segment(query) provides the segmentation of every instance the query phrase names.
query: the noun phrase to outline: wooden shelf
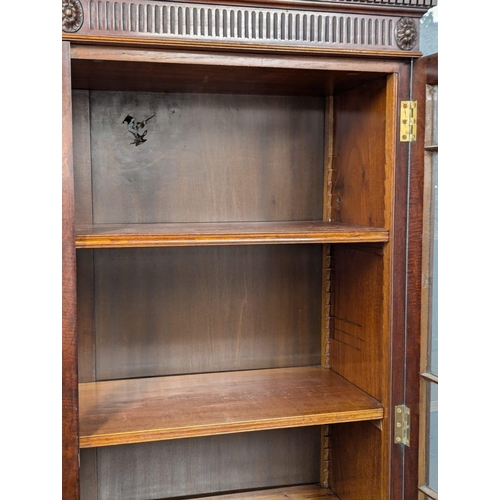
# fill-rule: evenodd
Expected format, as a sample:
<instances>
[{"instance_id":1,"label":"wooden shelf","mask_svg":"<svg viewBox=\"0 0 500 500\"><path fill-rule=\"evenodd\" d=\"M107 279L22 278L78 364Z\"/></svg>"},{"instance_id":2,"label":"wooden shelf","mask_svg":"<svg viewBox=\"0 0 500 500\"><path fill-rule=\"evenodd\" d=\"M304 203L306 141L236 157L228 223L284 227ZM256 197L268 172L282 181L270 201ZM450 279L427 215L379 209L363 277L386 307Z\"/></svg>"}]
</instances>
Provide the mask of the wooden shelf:
<instances>
[{"instance_id":1,"label":"wooden shelf","mask_svg":"<svg viewBox=\"0 0 500 500\"><path fill-rule=\"evenodd\" d=\"M293 486L254 491L231 494L220 495L197 498L197 500L338 500L338 497L329 490L316 485L305 485L303 486Z\"/></svg>"},{"instance_id":2,"label":"wooden shelf","mask_svg":"<svg viewBox=\"0 0 500 500\"><path fill-rule=\"evenodd\" d=\"M389 231L385 229L334 222L310 221L279 221L275 222L243 222L197 223L137 224L114 224L82 225L76 227L76 248L108 248L186 246L300 243L358 243L387 242L389 238Z\"/></svg>"},{"instance_id":3,"label":"wooden shelf","mask_svg":"<svg viewBox=\"0 0 500 500\"><path fill-rule=\"evenodd\" d=\"M189 375L83 383L79 385L80 408L80 447L84 448L251 431L378 419L383 418L383 410L380 403L330 370L319 367L298 367Z\"/></svg>"}]
</instances>

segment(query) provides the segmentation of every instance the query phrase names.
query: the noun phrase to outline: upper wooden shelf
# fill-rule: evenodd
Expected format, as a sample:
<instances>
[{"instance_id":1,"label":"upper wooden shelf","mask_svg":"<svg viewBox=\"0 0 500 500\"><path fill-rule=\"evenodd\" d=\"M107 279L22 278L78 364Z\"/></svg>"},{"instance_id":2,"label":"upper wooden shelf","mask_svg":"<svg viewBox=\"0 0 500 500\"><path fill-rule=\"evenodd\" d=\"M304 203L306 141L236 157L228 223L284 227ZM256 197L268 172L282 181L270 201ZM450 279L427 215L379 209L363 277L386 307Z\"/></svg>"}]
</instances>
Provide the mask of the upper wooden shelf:
<instances>
[{"instance_id":1,"label":"upper wooden shelf","mask_svg":"<svg viewBox=\"0 0 500 500\"><path fill-rule=\"evenodd\" d=\"M108 248L222 245L264 244L297 243L354 243L387 242L389 238L389 231L385 229L361 226L336 222L308 221L277 221L275 222L234 222L212 223L175 223L153 224L107 224L76 226L76 248Z\"/></svg>"},{"instance_id":2,"label":"upper wooden shelf","mask_svg":"<svg viewBox=\"0 0 500 500\"><path fill-rule=\"evenodd\" d=\"M383 409L378 401L330 370L319 367L298 367L188 375L83 383L79 385L80 417L80 448L86 448L241 432L379 419L383 418Z\"/></svg>"}]
</instances>

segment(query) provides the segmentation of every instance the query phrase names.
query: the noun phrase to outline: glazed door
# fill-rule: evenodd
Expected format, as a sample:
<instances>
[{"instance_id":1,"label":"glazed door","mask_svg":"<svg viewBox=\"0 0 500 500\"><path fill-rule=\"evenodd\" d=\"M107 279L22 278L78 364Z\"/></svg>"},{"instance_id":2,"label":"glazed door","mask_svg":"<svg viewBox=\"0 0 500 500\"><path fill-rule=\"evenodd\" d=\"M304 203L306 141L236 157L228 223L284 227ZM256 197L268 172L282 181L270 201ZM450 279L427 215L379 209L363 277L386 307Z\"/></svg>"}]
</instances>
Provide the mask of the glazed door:
<instances>
[{"instance_id":1,"label":"glazed door","mask_svg":"<svg viewBox=\"0 0 500 500\"><path fill-rule=\"evenodd\" d=\"M403 446L404 487L404 500L438 500L437 461L438 370L437 293L438 288L437 273L437 249L438 245L437 204L438 183L437 179L438 157L438 54L422 57L412 64L412 101L417 102L416 137L409 143L410 173L409 200L407 286L405 374L404 394L405 406L410 409L410 431L409 446Z\"/></svg>"}]
</instances>

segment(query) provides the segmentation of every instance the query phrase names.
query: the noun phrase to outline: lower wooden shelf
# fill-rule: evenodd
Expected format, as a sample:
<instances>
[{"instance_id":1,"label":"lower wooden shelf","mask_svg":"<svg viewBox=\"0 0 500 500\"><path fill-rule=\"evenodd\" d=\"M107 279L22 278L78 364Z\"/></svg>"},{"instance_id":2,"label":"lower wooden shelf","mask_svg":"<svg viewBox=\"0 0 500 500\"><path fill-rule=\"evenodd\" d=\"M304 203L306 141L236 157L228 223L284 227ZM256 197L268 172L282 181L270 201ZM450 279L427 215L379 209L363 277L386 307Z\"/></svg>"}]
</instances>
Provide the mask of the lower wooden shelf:
<instances>
[{"instance_id":1,"label":"lower wooden shelf","mask_svg":"<svg viewBox=\"0 0 500 500\"><path fill-rule=\"evenodd\" d=\"M101 224L76 226L75 248L111 248L226 245L301 243L362 243L385 242L389 241L389 230L381 228L362 226L338 222L308 221L276 221L272 222L229 222L207 223L168 223L146 224Z\"/></svg>"},{"instance_id":2,"label":"lower wooden shelf","mask_svg":"<svg viewBox=\"0 0 500 500\"><path fill-rule=\"evenodd\" d=\"M383 409L378 401L330 370L319 367L298 367L187 375L84 383L79 385L80 410L80 448L87 448L241 432L379 419L383 418Z\"/></svg>"},{"instance_id":3,"label":"lower wooden shelf","mask_svg":"<svg viewBox=\"0 0 500 500\"><path fill-rule=\"evenodd\" d=\"M277 488L263 490L213 496L197 498L196 500L340 500L329 490L316 485L306 485L304 486L297 486Z\"/></svg>"}]
</instances>

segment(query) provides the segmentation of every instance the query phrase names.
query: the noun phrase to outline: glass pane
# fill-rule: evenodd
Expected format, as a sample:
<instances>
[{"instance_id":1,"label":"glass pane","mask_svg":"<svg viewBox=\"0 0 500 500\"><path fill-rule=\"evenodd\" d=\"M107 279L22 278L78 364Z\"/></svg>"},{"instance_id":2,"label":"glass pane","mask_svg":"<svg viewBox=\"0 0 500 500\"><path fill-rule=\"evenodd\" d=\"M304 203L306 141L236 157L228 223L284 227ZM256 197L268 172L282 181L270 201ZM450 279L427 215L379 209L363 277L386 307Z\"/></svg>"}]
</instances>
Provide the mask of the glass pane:
<instances>
[{"instance_id":1,"label":"glass pane","mask_svg":"<svg viewBox=\"0 0 500 500\"><path fill-rule=\"evenodd\" d=\"M425 146L434 146L438 145L438 85L426 85L426 107L425 112L426 116L425 133Z\"/></svg>"},{"instance_id":2,"label":"glass pane","mask_svg":"<svg viewBox=\"0 0 500 500\"><path fill-rule=\"evenodd\" d=\"M426 291L426 301L422 304L424 315L424 325L428 327L423 333L422 343L427 347L422 353L423 363L427 371L437 375L438 371L438 160L437 151L433 148L429 148L426 153L426 209L426 227L430 232L425 231L425 266L424 275L429 287ZM419 473L419 479L431 489L437 492L438 486L438 387L436 383L427 382L422 384L422 412L426 418L421 420L425 427L425 436L422 440L419 452L425 455L425 460L420 461L423 466ZM424 138L426 146L438 146L438 85L427 85L427 93L425 107L425 134ZM438 7L434 6L421 19L420 49L424 55L438 53ZM418 499L433 500L429 495L419 491Z\"/></svg>"},{"instance_id":3,"label":"glass pane","mask_svg":"<svg viewBox=\"0 0 500 500\"><path fill-rule=\"evenodd\" d=\"M431 113L431 126L430 145L438 145L438 88L437 84L432 86L428 86L429 91L427 96L432 100Z\"/></svg>"},{"instance_id":4,"label":"glass pane","mask_svg":"<svg viewBox=\"0 0 500 500\"><path fill-rule=\"evenodd\" d=\"M431 264L432 268L430 274L432 278L431 283L429 311L430 311L429 330L430 341L429 344L429 365L428 370L434 374L438 375L438 152L432 153L432 175L433 197L433 211L431 223L432 224L431 235Z\"/></svg>"},{"instance_id":5,"label":"glass pane","mask_svg":"<svg viewBox=\"0 0 500 500\"><path fill-rule=\"evenodd\" d=\"M424 56L438 52L438 6L435 6L428 11L422 18L420 22L420 49ZM390 3L389 1L384 3Z\"/></svg>"},{"instance_id":6,"label":"glass pane","mask_svg":"<svg viewBox=\"0 0 500 500\"><path fill-rule=\"evenodd\" d=\"M438 385L429 381L428 386L428 390L430 394L428 413L428 427L429 431L428 436L428 456L427 483L429 487L438 492Z\"/></svg>"}]
</instances>

